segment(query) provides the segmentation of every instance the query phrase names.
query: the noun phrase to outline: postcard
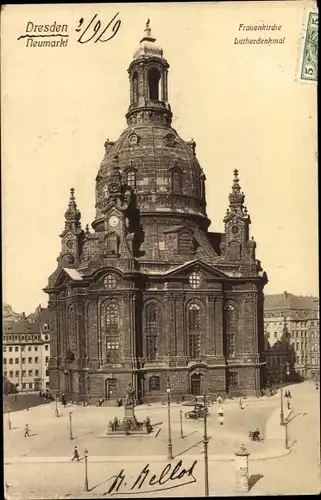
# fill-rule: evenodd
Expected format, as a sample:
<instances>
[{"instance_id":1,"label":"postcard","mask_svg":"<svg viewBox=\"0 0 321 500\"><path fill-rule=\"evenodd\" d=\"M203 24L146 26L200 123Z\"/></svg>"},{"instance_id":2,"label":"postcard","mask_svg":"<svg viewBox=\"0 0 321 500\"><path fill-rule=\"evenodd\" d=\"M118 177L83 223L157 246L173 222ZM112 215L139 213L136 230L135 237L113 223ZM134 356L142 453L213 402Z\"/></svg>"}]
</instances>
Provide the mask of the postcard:
<instances>
[{"instance_id":1,"label":"postcard","mask_svg":"<svg viewBox=\"0 0 321 500\"><path fill-rule=\"evenodd\" d=\"M318 11L315 1L267 1L4 5L1 12L1 73L3 297L4 498L18 500L121 497L176 497L315 494L320 492L319 327L318 277L317 138Z\"/></svg>"}]
</instances>

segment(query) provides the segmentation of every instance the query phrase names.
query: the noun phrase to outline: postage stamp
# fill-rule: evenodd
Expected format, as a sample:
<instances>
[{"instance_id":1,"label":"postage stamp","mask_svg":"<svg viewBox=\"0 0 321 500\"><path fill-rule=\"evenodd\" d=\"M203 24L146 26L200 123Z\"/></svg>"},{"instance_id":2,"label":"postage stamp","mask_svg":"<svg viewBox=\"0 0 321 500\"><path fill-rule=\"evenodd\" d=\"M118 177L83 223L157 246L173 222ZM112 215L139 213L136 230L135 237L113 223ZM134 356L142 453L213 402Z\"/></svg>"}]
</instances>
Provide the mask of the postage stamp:
<instances>
[{"instance_id":1,"label":"postage stamp","mask_svg":"<svg viewBox=\"0 0 321 500\"><path fill-rule=\"evenodd\" d=\"M301 72L301 79L304 80L317 81L317 73L318 69L317 65L318 53L318 13L314 12L310 12L307 27L305 40L303 52Z\"/></svg>"}]
</instances>

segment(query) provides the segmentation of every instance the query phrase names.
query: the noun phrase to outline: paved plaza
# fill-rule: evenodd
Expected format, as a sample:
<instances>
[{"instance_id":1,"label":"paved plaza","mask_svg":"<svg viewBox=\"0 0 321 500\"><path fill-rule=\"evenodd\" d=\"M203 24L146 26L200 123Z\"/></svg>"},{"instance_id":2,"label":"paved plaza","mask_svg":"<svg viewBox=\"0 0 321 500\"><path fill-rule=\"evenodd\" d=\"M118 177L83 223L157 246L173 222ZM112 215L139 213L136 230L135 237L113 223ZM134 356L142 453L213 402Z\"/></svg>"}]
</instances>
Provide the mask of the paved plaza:
<instances>
[{"instance_id":1,"label":"paved plaza","mask_svg":"<svg viewBox=\"0 0 321 500\"><path fill-rule=\"evenodd\" d=\"M167 425L167 406L159 403L151 406L141 405L134 410L139 421L149 416L155 427L154 432L147 437L106 437L106 431L109 420L116 416L122 419L124 408L103 407L59 406L60 418L55 417L55 402L10 414L12 430L8 429L8 414L4 420L5 480L7 484L7 499L20 499L79 498L93 498L101 496L126 496L129 490L137 496L196 496L204 494L203 422L183 419L183 440L180 434L180 408L185 412L189 409L173 403L171 407L172 441L174 459L171 463L172 470L181 459L181 468L188 470L194 463L193 474L178 481L170 481L163 485L148 486L149 477L160 474L168 462L167 455L168 432ZM306 382L291 387L293 411L289 416L289 450L285 449L285 429L279 425L280 401L279 394L271 398L249 399L244 401L244 409L240 411L237 400L224 403L225 418L223 427L218 424L216 404L212 406L208 420L209 450L209 478L210 495L235 495L235 475L234 454L243 442L250 453L250 494L318 493L320 489L320 474L319 395L313 383ZM260 443L249 442L248 431L258 426L266 439ZM148 476L138 492L130 490L144 468L148 468ZM88 469L89 493L84 492L85 468L83 451L86 447L89 453ZM109 491L121 470L125 476L118 490ZM79 449L81 462L71 463L73 448L76 444ZM28 422L32 436L24 438L24 427ZM70 437L69 412L72 412L72 441Z\"/></svg>"}]
</instances>

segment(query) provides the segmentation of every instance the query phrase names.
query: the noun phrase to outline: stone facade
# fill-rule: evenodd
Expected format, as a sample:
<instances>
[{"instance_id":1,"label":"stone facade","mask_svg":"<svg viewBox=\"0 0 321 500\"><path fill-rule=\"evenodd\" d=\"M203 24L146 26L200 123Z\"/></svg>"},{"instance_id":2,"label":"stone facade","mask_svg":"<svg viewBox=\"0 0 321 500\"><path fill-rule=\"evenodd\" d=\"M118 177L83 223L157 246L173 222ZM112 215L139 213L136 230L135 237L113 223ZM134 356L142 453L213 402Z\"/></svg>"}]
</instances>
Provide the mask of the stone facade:
<instances>
[{"instance_id":1,"label":"stone facade","mask_svg":"<svg viewBox=\"0 0 321 500\"><path fill-rule=\"evenodd\" d=\"M317 297L307 296L297 296L291 293L285 292L283 294L265 295L264 314L265 346L265 353L267 364L267 377L271 384L281 382L281 367L288 362L290 366L290 375L282 377L285 380L296 380L303 379L318 380L320 369L319 344L319 301Z\"/></svg>"},{"instance_id":2,"label":"stone facade","mask_svg":"<svg viewBox=\"0 0 321 500\"><path fill-rule=\"evenodd\" d=\"M46 291L49 297L52 338L50 366L50 385L52 390L63 391L76 398L94 401L99 398L113 399L123 397L130 381L134 386L137 400L162 398L166 392L166 382L169 377L173 396L180 397L189 393L218 392L234 392L253 393L259 390L263 381L264 330L263 325L263 290L267 277L255 255L255 241L249 237L250 217L245 206L236 170L225 219L224 234L208 232L210 222L206 214L205 175L196 157L196 142L182 140L171 126L172 114L168 99L167 75L169 66L160 47L156 45L148 23L144 35L129 67L130 105L126 117L128 126L116 142L106 140L104 157L96 178L96 217L92 224L93 232L81 229L80 216L72 189L62 235L62 248L57 269L50 277Z\"/></svg>"}]
</instances>

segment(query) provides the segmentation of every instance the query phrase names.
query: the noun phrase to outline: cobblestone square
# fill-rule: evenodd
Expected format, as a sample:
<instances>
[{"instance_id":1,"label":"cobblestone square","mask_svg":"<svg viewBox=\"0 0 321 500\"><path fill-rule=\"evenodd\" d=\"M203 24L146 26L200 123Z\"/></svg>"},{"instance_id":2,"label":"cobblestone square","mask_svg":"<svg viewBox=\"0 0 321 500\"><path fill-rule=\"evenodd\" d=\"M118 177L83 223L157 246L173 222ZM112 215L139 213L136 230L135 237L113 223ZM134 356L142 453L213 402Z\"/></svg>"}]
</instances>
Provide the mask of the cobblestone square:
<instances>
[{"instance_id":1,"label":"cobblestone square","mask_svg":"<svg viewBox=\"0 0 321 500\"><path fill-rule=\"evenodd\" d=\"M89 498L104 496L119 472L123 470L130 485L148 463L153 474L159 474L167 464L167 407L159 404L137 407L135 411L139 421L149 415L153 424L157 424L158 434L156 428L150 438L128 437L114 439L100 436L106 431L108 421L116 415L121 418L124 408L100 407L58 407L62 417L55 418L55 403L16 412L11 415L12 429L8 429L7 415L4 422L5 480L8 485L8 498L22 499L78 498L82 496ZM289 417L289 440L290 450L284 450L284 428L279 425L280 400L279 393L273 398L246 401L244 410L240 410L236 400L224 403L225 417L224 426L217 423L216 406L212 406L208 420L209 450L209 482L211 495L235 495L235 476L234 453L244 442L250 453L250 495L301 493L318 493L320 488L319 419L319 400L315 385L306 383L291 387L293 410ZM196 460L195 473L195 482L170 489L162 490L161 496L181 496L190 497L204 494L203 422L183 420L184 439L180 438L180 409L185 408L173 403L171 410L173 456L172 469L181 460L186 469ZM247 433L254 426L261 426L265 438L262 443L250 443ZM84 493L84 466L83 451L86 447L89 451L88 474L91 491ZM71 463L73 448L76 444L80 450L80 463ZM73 411L73 441L69 436L69 411ZM28 421L31 431L31 438L23 438L24 426ZM155 496L156 492L147 491L139 496ZM126 490L117 495L126 497Z\"/></svg>"}]
</instances>

